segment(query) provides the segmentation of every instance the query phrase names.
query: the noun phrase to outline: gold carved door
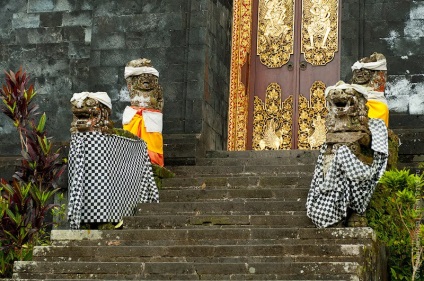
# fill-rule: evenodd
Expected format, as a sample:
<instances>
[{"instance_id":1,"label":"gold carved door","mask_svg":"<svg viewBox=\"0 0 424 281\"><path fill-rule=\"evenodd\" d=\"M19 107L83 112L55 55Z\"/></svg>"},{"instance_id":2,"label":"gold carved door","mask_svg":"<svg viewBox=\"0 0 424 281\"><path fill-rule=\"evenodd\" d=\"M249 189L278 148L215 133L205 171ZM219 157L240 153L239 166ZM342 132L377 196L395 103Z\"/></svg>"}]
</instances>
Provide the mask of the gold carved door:
<instances>
[{"instance_id":1,"label":"gold carved door","mask_svg":"<svg viewBox=\"0 0 424 281\"><path fill-rule=\"evenodd\" d=\"M324 120L327 113L324 94L326 85L333 85L338 81L340 72L339 35L339 0L234 0L232 44L228 137L228 150L267 150L290 149L317 149L325 140L325 128Z\"/></svg>"}]
</instances>

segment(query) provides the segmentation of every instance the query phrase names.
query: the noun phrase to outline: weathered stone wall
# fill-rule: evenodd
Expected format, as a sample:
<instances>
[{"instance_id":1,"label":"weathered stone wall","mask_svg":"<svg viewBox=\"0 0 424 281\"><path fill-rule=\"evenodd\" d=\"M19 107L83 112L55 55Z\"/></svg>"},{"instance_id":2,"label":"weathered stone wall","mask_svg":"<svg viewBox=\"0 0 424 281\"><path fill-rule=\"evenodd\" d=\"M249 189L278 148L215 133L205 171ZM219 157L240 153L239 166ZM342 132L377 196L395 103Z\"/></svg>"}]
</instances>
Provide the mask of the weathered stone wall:
<instances>
[{"instance_id":1,"label":"weathered stone wall","mask_svg":"<svg viewBox=\"0 0 424 281\"><path fill-rule=\"evenodd\" d=\"M350 66L357 60L374 52L380 52L386 56L388 63L388 79L386 91L390 112L389 126L399 137L402 144L399 148L399 160L413 167L424 161L424 145L422 141L424 134L423 120L424 112L424 47L424 1L384 0L343 0L342 11L342 54L341 79L347 81L351 78Z\"/></svg>"},{"instance_id":2,"label":"weathered stone wall","mask_svg":"<svg viewBox=\"0 0 424 281\"><path fill-rule=\"evenodd\" d=\"M0 69L17 70L21 64L30 74L38 92L36 100L48 116L48 129L58 142L68 141L71 118L69 100L73 93L83 91L107 91L111 97L114 105L112 118L119 127L122 111L129 101L123 75L124 65L130 60L140 57L150 58L160 73L160 82L164 89L165 101L164 116L165 155L193 157L193 150L221 150L226 148L230 53L232 0L142 0L138 1L64 0L3 0L0 12ZM424 2L399 0L342 0L341 27L342 54L341 79L348 81L351 76L350 67L355 61L376 51L385 54L388 60L389 76L387 91L393 124L400 127L409 117L424 114L424 70L421 66L424 54L423 44L424 30ZM19 155L18 138L13 126L4 115L0 115L0 155ZM396 118L396 114L402 114L402 123ZM173 146L172 142L182 144Z\"/></svg>"},{"instance_id":3,"label":"weathered stone wall","mask_svg":"<svg viewBox=\"0 0 424 281\"><path fill-rule=\"evenodd\" d=\"M228 7L229 1L210 1L208 6L206 41L207 51L204 63L205 80L203 112L203 129L201 137L201 142L204 146L204 150L226 150L227 128L227 120L229 93L229 83L231 54L229 50L231 49L231 24L232 12Z\"/></svg>"},{"instance_id":4,"label":"weathered stone wall","mask_svg":"<svg viewBox=\"0 0 424 281\"><path fill-rule=\"evenodd\" d=\"M121 126L122 113L129 100L123 74L125 64L130 60L141 57L149 58L160 73L160 83L164 90L164 134L168 136L183 134L199 135L205 131L205 149L222 149L226 130L225 120L227 108L230 54L231 0L144 0L140 1L38 0L4 0L0 14L0 69L9 69L16 71L21 65L28 72L38 92L36 101L47 114L49 131L57 141L68 141L71 116L69 100L75 92L88 91L106 91L112 99L113 107L112 119L117 127ZM11 123L2 115L0 121L0 155L19 155L18 138Z\"/></svg>"},{"instance_id":5,"label":"weathered stone wall","mask_svg":"<svg viewBox=\"0 0 424 281\"><path fill-rule=\"evenodd\" d=\"M388 63L388 81L386 92L391 113L406 113L411 115L424 114L424 70L423 66L424 60L424 48L422 48L424 41L424 1L384 0L344 0L342 6L342 55L341 76L343 80L349 80L351 76L350 67L355 61L374 52L380 52L386 56Z\"/></svg>"}]
</instances>

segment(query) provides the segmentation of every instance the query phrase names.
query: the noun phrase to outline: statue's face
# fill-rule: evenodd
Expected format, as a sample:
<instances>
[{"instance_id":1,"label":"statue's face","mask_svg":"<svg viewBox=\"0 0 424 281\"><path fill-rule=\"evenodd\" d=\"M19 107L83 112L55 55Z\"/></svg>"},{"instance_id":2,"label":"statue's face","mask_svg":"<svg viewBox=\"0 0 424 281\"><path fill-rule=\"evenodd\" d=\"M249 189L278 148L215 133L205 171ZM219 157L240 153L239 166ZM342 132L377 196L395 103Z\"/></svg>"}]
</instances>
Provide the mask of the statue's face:
<instances>
[{"instance_id":1,"label":"statue's face","mask_svg":"<svg viewBox=\"0 0 424 281\"><path fill-rule=\"evenodd\" d=\"M139 75L130 77L127 81L129 91L149 91L154 89L158 87L158 79L159 78L154 75L150 74L143 74Z\"/></svg>"},{"instance_id":2,"label":"statue's face","mask_svg":"<svg viewBox=\"0 0 424 281\"><path fill-rule=\"evenodd\" d=\"M74 133L78 132L95 131L104 131L110 127L112 127L112 123L108 120L111 110L107 107L98 101L94 99L90 98L85 98L80 105L77 101L71 101L72 108L71 108L73 115L73 121L71 125L71 132Z\"/></svg>"},{"instance_id":3,"label":"statue's face","mask_svg":"<svg viewBox=\"0 0 424 281\"><path fill-rule=\"evenodd\" d=\"M367 131L365 122L367 122L367 113L366 100L363 95L352 88L345 89L334 89L329 92L326 98L329 112L328 116L326 118L326 123L327 131L332 133L339 132Z\"/></svg>"},{"instance_id":4,"label":"statue's face","mask_svg":"<svg viewBox=\"0 0 424 281\"><path fill-rule=\"evenodd\" d=\"M356 111L358 107L358 102L357 93L353 88L350 88L341 90L342 89L331 90L327 97L327 101L329 104L329 108L335 115L339 116L348 115L351 113Z\"/></svg>"},{"instance_id":5,"label":"statue's face","mask_svg":"<svg viewBox=\"0 0 424 281\"><path fill-rule=\"evenodd\" d=\"M353 74L352 83L357 84L366 84L371 80L372 72L373 71L366 69L362 68L360 69L355 69L353 72Z\"/></svg>"},{"instance_id":6,"label":"statue's face","mask_svg":"<svg viewBox=\"0 0 424 281\"><path fill-rule=\"evenodd\" d=\"M72 106L72 110L73 114L81 119L87 118L91 116L91 117L97 115L99 111L98 109L100 106L100 102L94 99L90 98L86 98L79 106L79 103L75 100L71 102Z\"/></svg>"},{"instance_id":7,"label":"statue's face","mask_svg":"<svg viewBox=\"0 0 424 281\"><path fill-rule=\"evenodd\" d=\"M131 105L134 106L149 108L157 109L161 110L162 108L157 99L161 92L161 88L158 83L158 77L154 75L150 74L141 74L141 75L129 77L127 79L127 86L129 90Z\"/></svg>"}]
</instances>

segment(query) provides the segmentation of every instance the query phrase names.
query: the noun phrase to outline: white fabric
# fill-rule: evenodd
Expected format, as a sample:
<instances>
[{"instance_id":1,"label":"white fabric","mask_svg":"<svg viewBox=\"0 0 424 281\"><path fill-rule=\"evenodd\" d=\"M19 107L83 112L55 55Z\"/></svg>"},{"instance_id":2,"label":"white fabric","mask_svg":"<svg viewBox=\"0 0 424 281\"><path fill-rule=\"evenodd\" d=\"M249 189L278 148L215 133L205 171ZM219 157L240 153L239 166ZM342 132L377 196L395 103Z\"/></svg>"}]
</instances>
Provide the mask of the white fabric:
<instances>
[{"instance_id":1,"label":"white fabric","mask_svg":"<svg viewBox=\"0 0 424 281\"><path fill-rule=\"evenodd\" d=\"M146 111L142 111L142 115L144 120L145 127L147 132L157 132L162 133L163 119L163 114L159 112Z\"/></svg>"},{"instance_id":2,"label":"white fabric","mask_svg":"<svg viewBox=\"0 0 424 281\"><path fill-rule=\"evenodd\" d=\"M340 82L333 86L328 86L325 91L325 96L327 96L330 91L333 90L340 90L353 89L360 93L364 95L364 97L368 100L377 100L387 105L387 101L385 97L383 92L372 91L371 89L358 84L349 84L342 82Z\"/></svg>"},{"instance_id":3,"label":"white fabric","mask_svg":"<svg viewBox=\"0 0 424 281\"><path fill-rule=\"evenodd\" d=\"M123 114L122 120L122 124L125 125L129 123L131 123L130 122L137 112L138 111L129 106L127 106L124 111Z\"/></svg>"},{"instance_id":4,"label":"white fabric","mask_svg":"<svg viewBox=\"0 0 424 281\"><path fill-rule=\"evenodd\" d=\"M147 73L148 74L152 74L158 77L159 77L159 73L155 68L151 67L141 66L143 67L125 67L124 76L126 78L128 78L130 76L136 76Z\"/></svg>"},{"instance_id":5,"label":"white fabric","mask_svg":"<svg viewBox=\"0 0 424 281\"><path fill-rule=\"evenodd\" d=\"M358 92L362 94L366 97L368 92L367 88L357 84L349 84L342 82L338 82L336 85L332 86L328 86L325 91L325 95L327 98L328 93L332 90L339 90L354 89Z\"/></svg>"},{"instance_id":6,"label":"white fabric","mask_svg":"<svg viewBox=\"0 0 424 281\"><path fill-rule=\"evenodd\" d=\"M82 105L83 101L87 98L91 98L98 101L103 104L112 109L112 105L111 100L107 93L105 92L82 92L80 93L74 93L73 97L71 98L71 102L75 101L77 102L77 106L78 108L82 107Z\"/></svg>"},{"instance_id":7,"label":"white fabric","mask_svg":"<svg viewBox=\"0 0 424 281\"><path fill-rule=\"evenodd\" d=\"M373 91L369 91L366 97L368 101L369 100L377 100L387 105L388 105L386 97L384 96L384 92Z\"/></svg>"},{"instance_id":8,"label":"white fabric","mask_svg":"<svg viewBox=\"0 0 424 281\"><path fill-rule=\"evenodd\" d=\"M387 70L387 63L385 59L375 62L363 63L358 61L353 64L351 68L352 68L352 71L357 70L364 68L364 69L377 70Z\"/></svg>"},{"instance_id":9,"label":"white fabric","mask_svg":"<svg viewBox=\"0 0 424 281\"><path fill-rule=\"evenodd\" d=\"M163 114L159 112L154 112L146 110L142 111L142 115L146 129L147 132L157 132L162 133L163 125ZM136 114L137 110L129 106L127 106L124 111L123 115L122 124L125 125L130 123L130 122Z\"/></svg>"}]
</instances>

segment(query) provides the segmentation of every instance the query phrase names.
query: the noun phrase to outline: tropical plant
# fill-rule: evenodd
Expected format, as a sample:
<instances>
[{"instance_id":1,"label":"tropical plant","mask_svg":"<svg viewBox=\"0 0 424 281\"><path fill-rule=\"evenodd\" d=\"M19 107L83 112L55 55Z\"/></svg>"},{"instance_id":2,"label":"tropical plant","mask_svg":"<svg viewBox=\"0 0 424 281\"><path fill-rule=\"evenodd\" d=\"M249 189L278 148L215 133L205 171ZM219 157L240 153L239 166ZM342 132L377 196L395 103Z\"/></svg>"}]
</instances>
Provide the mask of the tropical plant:
<instances>
[{"instance_id":1,"label":"tropical plant","mask_svg":"<svg viewBox=\"0 0 424 281\"><path fill-rule=\"evenodd\" d=\"M36 118L39 114L39 106L33 103L33 99L36 93L32 85L28 86L28 75L21 69L15 73L11 71L6 72L6 84L0 89L0 97L4 103L0 106L0 110L11 119L18 132L20 141L22 158L21 163L17 168L12 181L0 180L0 251L0 277L10 277L14 260L28 260L32 258L32 250L35 245L46 239L48 227L53 222L47 222L46 217L51 211L60 208L52 203L54 196L58 190L58 183L59 178L66 168L66 164L60 160L60 149L54 150L53 145L45 130L46 114L41 115L37 123Z\"/></svg>"},{"instance_id":2,"label":"tropical plant","mask_svg":"<svg viewBox=\"0 0 424 281\"><path fill-rule=\"evenodd\" d=\"M66 165L60 161L60 148L54 151L52 143L45 130L46 116L44 113L37 123L35 117L40 114L38 113L39 106L33 103L33 99L36 93L32 84L27 89L28 77L25 72L20 69L15 74L11 71L5 72L6 76L6 83L0 92L4 105L0 109L11 119L19 134L21 146L22 159L21 164L13 177L25 182L31 182L38 186L40 190L47 190L57 188L57 181L66 168Z\"/></svg>"},{"instance_id":3,"label":"tropical plant","mask_svg":"<svg viewBox=\"0 0 424 281\"><path fill-rule=\"evenodd\" d=\"M400 170L394 169L384 173L375 191L368 210L366 214L369 224L376 232L380 241L386 245L388 250L388 265L390 270L391 280L421 280L419 274L422 269L422 264L424 245L423 241L424 227L420 224L423 217L423 209L421 205L424 183L423 176L418 174L411 174L409 170Z\"/></svg>"},{"instance_id":4,"label":"tropical plant","mask_svg":"<svg viewBox=\"0 0 424 281\"><path fill-rule=\"evenodd\" d=\"M1 251L0 276L4 277L10 276L12 272L13 262L17 260L30 260L32 257L32 250L35 244L44 239L45 231L50 223L45 223L45 218L50 210L57 206L51 203L53 196L59 190L42 191L35 185L31 182L27 183L14 179L11 184L7 183L3 181L0 186L0 191L2 194L0 205L0 249Z\"/></svg>"}]
</instances>

